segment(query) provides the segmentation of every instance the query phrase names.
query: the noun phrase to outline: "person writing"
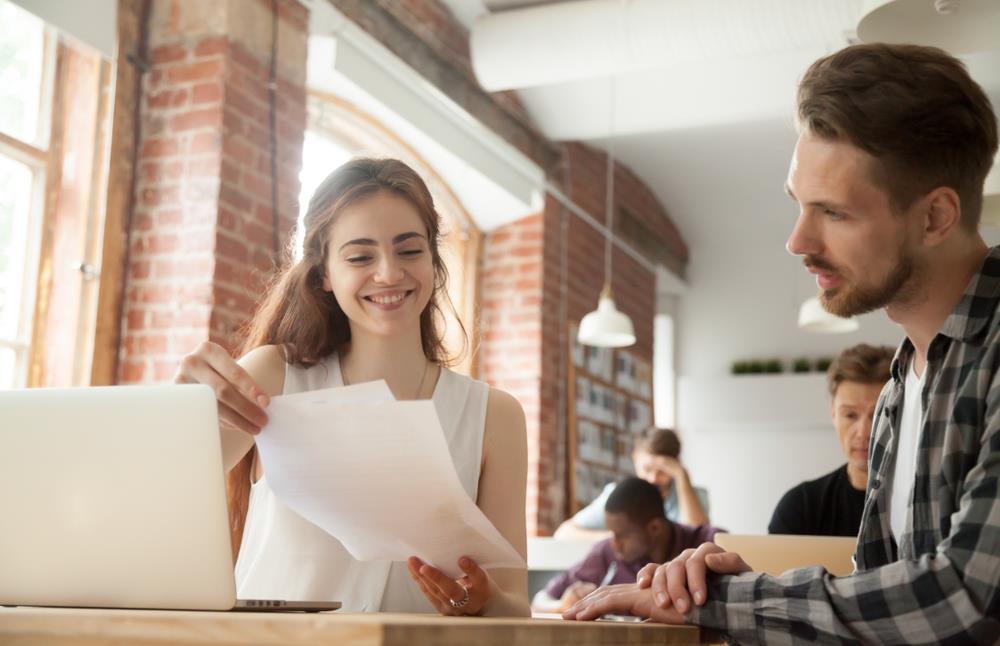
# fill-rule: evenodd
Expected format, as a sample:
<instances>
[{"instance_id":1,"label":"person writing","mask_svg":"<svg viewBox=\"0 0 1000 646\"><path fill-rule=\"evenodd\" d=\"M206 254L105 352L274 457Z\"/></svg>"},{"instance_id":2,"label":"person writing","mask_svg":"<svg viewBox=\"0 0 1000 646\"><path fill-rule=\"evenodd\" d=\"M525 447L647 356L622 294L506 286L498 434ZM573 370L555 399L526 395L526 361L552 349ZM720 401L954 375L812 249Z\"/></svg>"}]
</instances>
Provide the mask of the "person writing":
<instances>
[{"instance_id":1,"label":"person writing","mask_svg":"<svg viewBox=\"0 0 1000 646\"><path fill-rule=\"evenodd\" d=\"M784 494L774 511L767 531L772 534L843 536L856 536L861 522L868 471L868 451L873 416L880 392L890 377L890 364L894 355L892 347L858 344L841 352L827 370L827 381L832 400L831 415L841 448L849 461L821 478L799 484Z\"/></svg>"},{"instance_id":2,"label":"person writing","mask_svg":"<svg viewBox=\"0 0 1000 646\"><path fill-rule=\"evenodd\" d=\"M591 619L607 612L627 612L669 623L687 622L720 630L738 643L997 644L1000 635L1000 247L988 248L979 233L984 181L998 149L997 120L987 96L958 60L939 49L909 45L866 44L848 47L812 64L798 90L799 137L785 187L801 210L786 247L816 275L822 303L828 311L847 317L880 308L906 332L891 366L891 381L882 392L874 416L866 500L855 554L856 572L836 578L818 566L791 570L778 577L750 571L742 559L710 542L639 574L637 585L601 588L567 611L566 618Z\"/></svg>"},{"instance_id":3,"label":"person writing","mask_svg":"<svg viewBox=\"0 0 1000 646\"><path fill-rule=\"evenodd\" d=\"M692 485L686 469L680 461L681 443L674 430L651 427L646 429L635 438L632 460L638 476L657 487L661 492L665 516L669 520L689 525L699 525L708 523L708 495L704 489ZM607 538L609 533L604 521L605 506L616 485L612 482L608 484L597 498L559 526L554 534L555 539L598 539Z\"/></svg>"},{"instance_id":4,"label":"person writing","mask_svg":"<svg viewBox=\"0 0 1000 646\"><path fill-rule=\"evenodd\" d=\"M617 583L634 583L641 568L649 563L664 563L686 549L711 540L719 530L708 525L689 526L672 522L666 518L660 491L656 486L638 477L629 477L619 482L608 497L605 506L605 523L613 536L596 543L584 559L550 581L535 597L532 604L535 610L548 612L563 611L601 585Z\"/></svg>"},{"instance_id":5,"label":"person writing","mask_svg":"<svg viewBox=\"0 0 1000 646\"><path fill-rule=\"evenodd\" d=\"M337 168L316 190L304 218L303 256L284 270L264 298L250 326L242 358L237 362L220 346L207 342L182 360L176 382L209 384L217 394L224 460L238 491L249 489L247 512L236 570L238 594L266 598L338 600L350 611L434 612L449 615L529 615L525 569L484 570L466 556L457 561L463 575L457 581L413 556L407 562L355 561L338 541L285 507L271 492L251 440L267 422L266 406L273 396L384 379L398 400L431 399L435 404L461 484L487 517L523 557L526 552L525 502L527 465L525 419L520 404L508 394L448 370L440 315L446 303L447 273L439 252L440 220L426 185L412 169L396 159L358 159ZM372 478L392 478L375 469Z\"/></svg>"}]
</instances>

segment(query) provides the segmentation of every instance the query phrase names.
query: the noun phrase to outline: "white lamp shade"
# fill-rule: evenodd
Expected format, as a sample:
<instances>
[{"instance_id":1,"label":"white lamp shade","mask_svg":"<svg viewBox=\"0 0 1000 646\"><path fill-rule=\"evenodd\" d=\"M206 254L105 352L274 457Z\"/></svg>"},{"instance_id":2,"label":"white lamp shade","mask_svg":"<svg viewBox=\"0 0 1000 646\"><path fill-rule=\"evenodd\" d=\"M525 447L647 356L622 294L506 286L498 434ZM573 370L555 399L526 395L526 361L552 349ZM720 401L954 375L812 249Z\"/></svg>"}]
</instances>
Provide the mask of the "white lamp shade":
<instances>
[{"instance_id":1,"label":"white lamp shade","mask_svg":"<svg viewBox=\"0 0 1000 646\"><path fill-rule=\"evenodd\" d=\"M846 333L856 331L859 327L859 323L854 318L843 318L830 313L824 309L816 296L806 300L800 308L798 322L799 327L809 331L821 333Z\"/></svg>"},{"instance_id":2,"label":"white lamp shade","mask_svg":"<svg viewBox=\"0 0 1000 646\"><path fill-rule=\"evenodd\" d=\"M582 320L579 327L577 340L582 344L599 347L626 347L634 344L636 340L632 321L627 315L617 310L613 300L610 296L602 295L596 310L586 315Z\"/></svg>"},{"instance_id":3,"label":"white lamp shade","mask_svg":"<svg viewBox=\"0 0 1000 646\"><path fill-rule=\"evenodd\" d=\"M858 37L864 42L909 43L939 47L955 54L969 53L1000 48L1000 4L994 0L865 0L857 30Z\"/></svg>"}]
</instances>

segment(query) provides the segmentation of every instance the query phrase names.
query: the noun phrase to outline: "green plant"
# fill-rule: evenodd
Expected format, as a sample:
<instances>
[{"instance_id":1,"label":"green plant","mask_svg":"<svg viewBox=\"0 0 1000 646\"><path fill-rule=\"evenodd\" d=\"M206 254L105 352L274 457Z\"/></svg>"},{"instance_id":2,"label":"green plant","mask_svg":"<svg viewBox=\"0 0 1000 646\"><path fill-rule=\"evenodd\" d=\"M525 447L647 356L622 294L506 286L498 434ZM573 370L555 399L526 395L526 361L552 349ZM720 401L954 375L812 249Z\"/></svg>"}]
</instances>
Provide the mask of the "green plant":
<instances>
[{"instance_id":1,"label":"green plant","mask_svg":"<svg viewBox=\"0 0 1000 646\"><path fill-rule=\"evenodd\" d=\"M774 374L777 373L782 373L784 369L783 365L781 361L777 359L772 359L765 362L764 369L765 372Z\"/></svg>"},{"instance_id":2,"label":"green plant","mask_svg":"<svg viewBox=\"0 0 1000 646\"><path fill-rule=\"evenodd\" d=\"M749 370L749 366L747 361L741 360L733 362L731 369L731 373L735 375L739 375L746 374Z\"/></svg>"},{"instance_id":3,"label":"green plant","mask_svg":"<svg viewBox=\"0 0 1000 646\"><path fill-rule=\"evenodd\" d=\"M826 372L832 362L832 358L827 357L823 357L817 359L815 363L815 370L818 372Z\"/></svg>"},{"instance_id":4,"label":"green plant","mask_svg":"<svg viewBox=\"0 0 1000 646\"><path fill-rule=\"evenodd\" d=\"M749 368L748 372L756 374L765 373L766 365L764 361L755 359L749 362Z\"/></svg>"},{"instance_id":5,"label":"green plant","mask_svg":"<svg viewBox=\"0 0 1000 646\"><path fill-rule=\"evenodd\" d=\"M793 372L798 373L806 373L810 371L812 367L810 360L806 358L799 358L794 361L793 366Z\"/></svg>"}]
</instances>

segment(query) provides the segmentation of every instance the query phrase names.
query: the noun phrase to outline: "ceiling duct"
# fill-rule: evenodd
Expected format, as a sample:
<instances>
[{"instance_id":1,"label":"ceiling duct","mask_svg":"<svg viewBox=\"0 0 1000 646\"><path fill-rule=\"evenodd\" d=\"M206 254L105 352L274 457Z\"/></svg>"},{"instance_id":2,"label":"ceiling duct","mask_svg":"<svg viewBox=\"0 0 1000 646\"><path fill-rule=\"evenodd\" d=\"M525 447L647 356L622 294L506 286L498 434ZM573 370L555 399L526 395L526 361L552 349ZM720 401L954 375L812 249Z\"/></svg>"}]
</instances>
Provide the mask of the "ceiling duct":
<instances>
[{"instance_id":1,"label":"ceiling duct","mask_svg":"<svg viewBox=\"0 0 1000 646\"><path fill-rule=\"evenodd\" d=\"M844 45L851 34L844 31L844 25L855 25L861 8L860 0L712 0L583 0L530 7L485 15L474 23L470 37L471 60L477 79L485 90L495 91L542 86L679 64L715 61L822 47L832 51Z\"/></svg>"}]
</instances>

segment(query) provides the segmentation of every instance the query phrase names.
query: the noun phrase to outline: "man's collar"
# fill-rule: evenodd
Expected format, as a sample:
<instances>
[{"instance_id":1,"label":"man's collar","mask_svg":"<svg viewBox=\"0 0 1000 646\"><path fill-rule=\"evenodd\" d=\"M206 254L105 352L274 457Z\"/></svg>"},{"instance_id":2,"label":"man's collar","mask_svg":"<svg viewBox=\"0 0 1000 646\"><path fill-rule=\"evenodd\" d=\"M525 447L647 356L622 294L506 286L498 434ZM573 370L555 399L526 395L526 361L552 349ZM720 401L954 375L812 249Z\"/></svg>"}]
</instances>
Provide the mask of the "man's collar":
<instances>
[{"instance_id":1,"label":"man's collar","mask_svg":"<svg viewBox=\"0 0 1000 646\"><path fill-rule=\"evenodd\" d=\"M957 340L968 341L978 336L993 317L1000 299L1000 247L992 247L988 251L982 265L966 287L960 300L940 329L940 333Z\"/></svg>"},{"instance_id":2,"label":"man's collar","mask_svg":"<svg viewBox=\"0 0 1000 646\"><path fill-rule=\"evenodd\" d=\"M966 287L961 298L940 329L939 334L961 341L969 341L978 336L992 319L1000 301L1000 246L990 248L980 268L973 276ZM904 338L893 359L890 370L893 380L901 384L905 378L903 371L909 364L914 348L909 338Z\"/></svg>"}]
</instances>

